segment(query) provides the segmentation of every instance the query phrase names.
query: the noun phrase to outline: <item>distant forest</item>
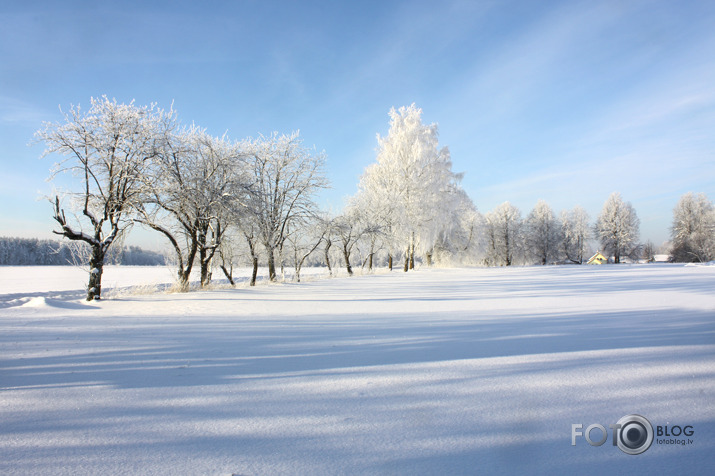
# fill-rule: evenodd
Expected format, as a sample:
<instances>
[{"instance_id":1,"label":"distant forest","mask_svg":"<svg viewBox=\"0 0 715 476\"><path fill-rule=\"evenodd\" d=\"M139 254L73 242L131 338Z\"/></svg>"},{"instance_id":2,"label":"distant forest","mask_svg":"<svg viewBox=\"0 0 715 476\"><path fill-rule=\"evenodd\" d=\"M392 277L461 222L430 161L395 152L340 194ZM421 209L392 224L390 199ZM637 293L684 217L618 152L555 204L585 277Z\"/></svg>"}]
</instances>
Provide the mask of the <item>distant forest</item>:
<instances>
[{"instance_id":1,"label":"distant forest","mask_svg":"<svg viewBox=\"0 0 715 476\"><path fill-rule=\"evenodd\" d=\"M89 252L89 247L77 242L61 242L53 240L44 240L28 238L6 237L0 237L0 265L22 266L31 265L71 265L76 264L86 266L84 255ZM140 248L136 246L124 247L111 250L104 263L108 264L142 266L149 266L164 265L166 261L162 254Z\"/></svg>"}]
</instances>

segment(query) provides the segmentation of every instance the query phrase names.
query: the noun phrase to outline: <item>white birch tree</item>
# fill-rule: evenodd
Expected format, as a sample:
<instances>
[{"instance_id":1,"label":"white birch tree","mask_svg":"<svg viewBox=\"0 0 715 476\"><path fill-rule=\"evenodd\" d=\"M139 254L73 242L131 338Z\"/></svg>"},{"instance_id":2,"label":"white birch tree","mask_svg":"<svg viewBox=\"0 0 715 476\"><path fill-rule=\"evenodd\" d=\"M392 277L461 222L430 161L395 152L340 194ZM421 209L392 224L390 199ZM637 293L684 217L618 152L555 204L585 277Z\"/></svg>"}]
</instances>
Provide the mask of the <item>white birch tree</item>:
<instances>
[{"instance_id":1,"label":"white birch tree","mask_svg":"<svg viewBox=\"0 0 715 476\"><path fill-rule=\"evenodd\" d=\"M539 200L534 208L527 217L525 221L525 230L528 253L532 259L542 265L550 263L557 260L559 236L559 227L553 212L549 205L544 200Z\"/></svg>"},{"instance_id":2,"label":"white birch tree","mask_svg":"<svg viewBox=\"0 0 715 476\"><path fill-rule=\"evenodd\" d=\"M521 252L523 237L522 233L523 223L520 210L508 202L504 202L493 210L485 215L485 225L487 237L487 265L509 266L514 265Z\"/></svg>"},{"instance_id":3,"label":"white birch tree","mask_svg":"<svg viewBox=\"0 0 715 476\"><path fill-rule=\"evenodd\" d=\"M458 187L447 196L448 209L444 211L445 223L434 244L433 248L424 255L429 266L433 263L442 264L462 264L472 262L480 250L482 242L481 238L483 223L483 218L470 198L464 190Z\"/></svg>"},{"instance_id":4,"label":"white birch tree","mask_svg":"<svg viewBox=\"0 0 715 476\"><path fill-rule=\"evenodd\" d=\"M715 207L705 194L701 193L696 195L690 192L680 198L673 211L673 220L671 230L672 248L671 253L675 261L684 262L705 262L715 259Z\"/></svg>"},{"instance_id":5,"label":"white birch tree","mask_svg":"<svg viewBox=\"0 0 715 476\"><path fill-rule=\"evenodd\" d=\"M613 256L615 263L621 263L621 257L629 254L638 244L640 222L634 209L630 203L622 200L620 193L614 192L606 201L597 220L595 231L604 251Z\"/></svg>"},{"instance_id":6,"label":"white birch tree","mask_svg":"<svg viewBox=\"0 0 715 476\"><path fill-rule=\"evenodd\" d=\"M570 210L566 210L562 211L560 216L561 236L561 250L566 259L574 263L582 264L584 262L586 250L591 234L591 227L589 223L589 217L586 211L581 206L577 206Z\"/></svg>"},{"instance_id":7,"label":"white birch tree","mask_svg":"<svg viewBox=\"0 0 715 476\"><path fill-rule=\"evenodd\" d=\"M388 244L390 259L397 248L404 249L404 271L414 268L415 252L430 253L440 234L450 222L449 212L450 194L454 193L461 176L452 172L449 150L445 147L440 148L438 142L438 129L436 124L424 125L421 120L422 110L413 105L390 110L390 129L386 137L378 137L377 162L366 169L360 183L360 193L368 195L364 202L380 203L385 215L382 230L392 238L392 243Z\"/></svg>"}]
</instances>

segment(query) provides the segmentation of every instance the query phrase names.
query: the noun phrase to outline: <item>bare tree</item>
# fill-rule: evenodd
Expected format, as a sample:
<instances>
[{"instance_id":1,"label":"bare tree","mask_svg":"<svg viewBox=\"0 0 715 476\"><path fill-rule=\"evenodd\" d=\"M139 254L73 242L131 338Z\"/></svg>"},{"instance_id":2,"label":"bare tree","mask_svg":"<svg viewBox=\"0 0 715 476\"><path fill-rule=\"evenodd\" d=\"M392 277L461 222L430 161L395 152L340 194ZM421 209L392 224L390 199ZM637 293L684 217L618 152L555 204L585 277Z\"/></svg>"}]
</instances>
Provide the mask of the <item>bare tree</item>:
<instances>
[{"instance_id":1,"label":"bare tree","mask_svg":"<svg viewBox=\"0 0 715 476\"><path fill-rule=\"evenodd\" d=\"M235 286L235 280L233 275L234 265L240 257L241 251L238 245L235 241L235 236L225 233L218 248L218 258L220 262L219 267L228 281L233 286Z\"/></svg>"},{"instance_id":2,"label":"bare tree","mask_svg":"<svg viewBox=\"0 0 715 476\"><path fill-rule=\"evenodd\" d=\"M151 160L157 156L161 140L173 122L173 111L165 112L153 106L139 107L132 104L120 104L105 97L97 99L92 98L90 107L85 113L77 106L72 106L69 112L64 114L64 123L47 123L35 136L46 144L45 155L57 153L67 157L56 165L51 177L63 172L71 172L80 184L75 191L67 193L72 199L72 206L81 213L74 216L74 222L68 218L58 196L53 200L53 218L61 229L53 232L74 241L86 242L92 251L89 260L90 273L86 300L100 299L103 268L107 253L122 231L131 223L129 216L138 205L144 194L144 182L140 179L147 169Z\"/></svg>"},{"instance_id":3,"label":"bare tree","mask_svg":"<svg viewBox=\"0 0 715 476\"><path fill-rule=\"evenodd\" d=\"M655 245L651 241L647 241L642 248L642 258L647 262L651 262L655 261Z\"/></svg>"},{"instance_id":4,"label":"bare tree","mask_svg":"<svg viewBox=\"0 0 715 476\"><path fill-rule=\"evenodd\" d=\"M315 226L322 236L322 240L323 246L322 250L323 254L323 260L328 269L329 275L333 276L331 256L331 251L334 240L335 229L334 231L336 217L326 212L321 212L315 219Z\"/></svg>"},{"instance_id":5,"label":"bare tree","mask_svg":"<svg viewBox=\"0 0 715 476\"><path fill-rule=\"evenodd\" d=\"M303 146L298 131L288 135L279 135L275 133L268 137L261 137L255 140L247 140L242 143L242 149L248 157L250 170L255 181L253 193L247 204L248 213L252 214L256 225L259 238L265 248L270 280L276 281L275 258L275 251L281 251L287 235L288 227L291 222L315 215L317 206L314 201L314 194L320 189L329 186L323 171L325 159L324 153L317 154Z\"/></svg>"},{"instance_id":6,"label":"bare tree","mask_svg":"<svg viewBox=\"0 0 715 476\"><path fill-rule=\"evenodd\" d=\"M301 270L307 258L316 251L323 241L326 233L328 230L321 226L320 220L316 217L312 217L311 219L295 221L290 224L285 240L288 245L291 256L290 257L295 273L294 278L296 282L300 282Z\"/></svg>"},{"instance_id":7,"label":"bare tree","mask_svg":"<svg viewBox=\"0 0 715 476\"><path fill-rule=\"evenodd\" d=\"M345 213L335 219L333 230L335 236L340 245L346 269L349 276L353 276L353 271L351 261L351 254L353 249L360 239L364 231L363 225L357 216L358 212L356 209L348 207Z\"/></svg>"},{"instance_id":8,"label":"bare tree","mask_svg":"<svg viewBox=\"0 0 715 476\"><path fill-rule=\"evenodd\" d=\"M259 258L257 247L258 243L257 242L258 235L255 227L252 224L248 227L241 228L241 231L246 240L249 250L252 267L252 272L250 280L250 286L255 286L258 272Z\"/></svg>"},{"instance_id":9,"label":"bare tree","mask_svg":"<svg viewBox=\"0 0 715 476\"><path fill-rule=\"evenodd\" d=\"M140 210L138 221L163 234L169 241L175 253L178 268L177 275L180 290L187 290L195 259L199 259L202 286L208 285L211 279L211 263L227 227L231 203L246 200L250 187L244 172L240 149L225 138L212 137L195 125L168 137L152 171L146 178L151 187Z\"/></svg>"}]
</instances>

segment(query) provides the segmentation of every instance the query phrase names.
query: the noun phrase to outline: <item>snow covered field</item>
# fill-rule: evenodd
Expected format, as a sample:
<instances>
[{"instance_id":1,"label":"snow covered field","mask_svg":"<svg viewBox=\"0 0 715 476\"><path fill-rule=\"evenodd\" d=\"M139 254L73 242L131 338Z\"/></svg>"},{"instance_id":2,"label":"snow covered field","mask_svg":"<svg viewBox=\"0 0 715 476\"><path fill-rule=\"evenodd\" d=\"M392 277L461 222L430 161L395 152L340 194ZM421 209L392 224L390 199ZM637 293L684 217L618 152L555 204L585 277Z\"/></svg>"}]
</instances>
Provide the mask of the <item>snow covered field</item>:
<instances>
[{"instance_id":1,"label":"snow covered field","mask_svg":"<svg viewBox=\"0 0 715 476\"><path fill-rule=\"evenodd\" d=\"M382 474L710 474L715 464L715 266L624 265L482 269L424 269L416 271L179 294L114 292L114 298L88 304L82 300L85 275L73 268L0 268L0 474L154 474L159 475ZM571 446L573 423L608 425L633 412L647 417L654 426L693 426L692 445L653 444L644 454L631 457L610 444L591 446L582 436ZM165 268L107 268L105 285L170 284L173 275Z\"/></svg>"}]
</instances>

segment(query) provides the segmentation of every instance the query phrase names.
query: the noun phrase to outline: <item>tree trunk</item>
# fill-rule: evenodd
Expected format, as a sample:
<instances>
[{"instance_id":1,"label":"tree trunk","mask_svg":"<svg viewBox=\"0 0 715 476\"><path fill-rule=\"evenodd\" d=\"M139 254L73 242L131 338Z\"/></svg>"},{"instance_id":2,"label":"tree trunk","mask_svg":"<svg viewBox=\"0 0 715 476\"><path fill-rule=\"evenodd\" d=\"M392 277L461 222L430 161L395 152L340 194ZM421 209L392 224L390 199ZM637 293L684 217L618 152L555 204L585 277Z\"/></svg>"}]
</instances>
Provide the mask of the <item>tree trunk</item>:
<instances>
[{"instance_id":1,"label":"tree trunk","mask_svg":"<svg viewBox=\"0 0 715 476\"><path fill-rule=\"evenodd\" d=\"M201 263L201 288L208 286L210 284L212 276L211 269L211 259L203 260L202 258Z\"/></svg>"},{"instance_id":2,"label":"tree trunk","mask_svg":"<svg viewBox=\"0 0 715 476\"><path fill-rule=\"evenodd\" d=\"M177 241L170 231L155 223L147 219L141 219L136 220L163 234L170 242L176 254L178 268L177 273L177 283L179 292L185 292L189 290L189 280L198 245L195 234L191 235L191 243L188 252L186 262L184 262L182 250Z\"/></svg>"},{"instance_id":3,"label":"tree trunk","mask_svg":"<svg viewBox=\"0 0 715 476\"><path fill-rule=\"evenodd\" d=\"M179 257L178 284L180 292L187 292L189 289L189 281L197 250L197 245L196 240L192 240L192 244L188 254L186 262L183 268L181 265L182 261L180 249L177 248L177 252Z\"/></svg>"},{"instance_id":4,"label":"tree trunk","mask_svg":"<svg viewBox=\"0 0 715 476\"><path fill-rule=\"evenodd\" d=\"M426 263L428 267L431 267L432 265L432 252L430 251L425 254Z\"/></svg>"},{"instance_id":5,"label":"tree trunk","mask_svg":"<svg viewBox=\"0 0 715 476\"><path fill-rule=\"evenodd\" d=\"M92 254L90 260L90 274L88 287L88 291L86 299L88 301L97 300L101 300L101 282L105 255L101 245L92 245Z\"/></svg>"},{"instance_id":6,"label":"tree trunk","mask_svg":"<svg viewBox=\"0 0 715 476\"><path fill-rule=\"evenodd\" d=\"M201 281L201 288L208 286L210 284L212 276L211 269L211 256L208 256L204 248L202 248L200 252Z\"/></svg>"},{"instance_id":7,"label":"tree trunk","mask_svg":"<svg viewBox=\"0 0 715 476\"><path fill-rule=\"evenodd\" d=\"M274 249L266 245L267 259L268 268L269 272L269 277L270 281L275 282L276 280L276 271L275 266Z\"/></svg>"},{"instance_id":8,"label":"tree trunk","mask_svg":"<svg viewBox=\"0 0 715 476\"><path fill-rule=\"evenodd\" d=\"M388 256L388 267L391 272L393 269L393 257L390 253Z\"/></svg>"},{"instance_id":9,"label":"tree trunk","mask_svg":"<svg viewBox=\"0 0 715 476\"><path fill-rule=\"evenodd\" d=\"M255 286L257 276L258 268L258 256L256 252L255 247L254 239L251 235L244 233L244 237L246 238L249 249L250 254L252 261L253 268L250 282L250 286Z\"/></svg>"},{"instance_id":10,"label":"tree trunk","mask_svg":"<svg viewBox=\"0 0 715 476\"><path fill-rule=\"evenodd\" d=\"M252 259L253 263L253 267L251 279L250 284L250 286L255 286L256 282L257 275L258 269L258 257L254 255Z\"/></svg>"},{"instance_id":11,"label":"tree trunk","mask_svg":"<svg viewBox=\"0 0 715 476\"><path fill-rule=\"evenodd\" d=\"M333 275L332 270L331 264L329 256L329 250L332 244L331 241L327 241L326 244L324 251L326 265L327 265L329 271L329 275L332 276Z\"/></svg>"},{"instance_id":12,"label":"tree trunk","mask_svg":"<svg viewBox=\"0 0 715 476\"><path fill-rule=\"evenodd\" d=\"M198 245L200 268L200 284L203 289L208 283L207 281L208 277L208 272L206 268L207 253L206 246L206 231L201 224L198 231Z\"/></svg>"},{"instance_id":13,"label":"tree trunk","mask_svg":"<svg viewBox=\"0 0 715 476\"><path fill-rule=\"evenodd\" d=\"M222 270L224 274L229 281L232 286L236 285L232 277L232 267L231 265L230 270L225 267L226 266L222 264L220 267Z\"/></svg>"},{"instance_id":14,"label":"tree trunk","mask_svg":"<svg viewBox=\"0 0 715 476\"><path fill-rule=\"evenodd\" d=\"M208 243L208 223L204 227L199 229L198 244L199 250L201 277L201 288L205 287L210 284L212 277L212 261L217 245L213 245L216 240L215 236L211 239L211 243Z\"/></svg>"},{"instance_id":15,"label":"tree trunk","mask_svg":"<svg viewBox=\"0 0 715 476\"><path fill-rule=\"evenodd\" d=\"M185 270L180 268L177 273L177 283L179 292L187 292L189 289L189 279L190 271Z\"/></svg>"},{"instance_id":16,"label":"tree trunk","mask_svg":"<svg viewBox=\"0 0 715 476\"><path fill-rule=\"evenodd\" d=\"M371 272L373 268L373 257L374 253L371 252L368 259L369 259L368 266L368 268Z\"/></svg>"},{"instance_id":17,"label":"tree trunk","mask_svg":"<svg viewBox=\"0 0 715 476\"><path fill-rule=\"evenodd\" d=\"M351 266L349 257L349 253L346 246L343 246L343 252L346 268L347 271L349 276L353 276L353 271Z\"/></svg>"},{"instance_id":18,"label":"tree trunk","mask_svg":"<svg viewBox=\"0 0 715 476\"><path fill-rule=\"evenodd\" d=\"M409 268L409 256L410 248L409 245L405 253L404 270L404 272L408 272Z\"/></svg>"},{"instance_id":19,"label":"tree trunk","mask_svg":"<svg viewBox=\"0 0 715 476\"><path fill-rule=\"evenodd\" d=\"M511 265L511 253L509 239L509 232L508 221L505 225L505 231L504 235L505 245L505 263L506 267Z\"/></svg>"},{"instance_id":20,"label":"tree trunk","mask_svg":"<svg viewBox=\"0 0 715 476\"><path fill-rule=\"evenodd\" d=\"M198 247L196 241L194 240L186 261L185 268L183 271L179 270L180 289L183 293L189 290L189 281Z\"/></svg>"},{"instance_id":21,"label":"tree trunk","mask_svg":"<svg viewBox=\"0 0 715 476\"><path fill-rule=\"evenodd\" d=\"M410 245L410 262L409 266L411 270L414 270L414 258L415 250L414 233L413 233Z\"/></svg>"}]
</instances>

